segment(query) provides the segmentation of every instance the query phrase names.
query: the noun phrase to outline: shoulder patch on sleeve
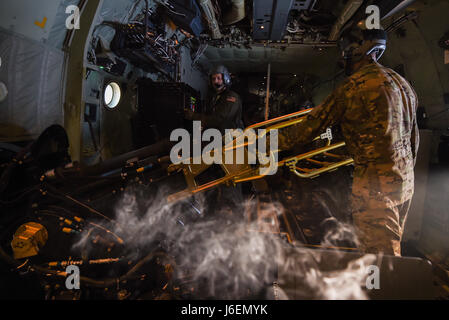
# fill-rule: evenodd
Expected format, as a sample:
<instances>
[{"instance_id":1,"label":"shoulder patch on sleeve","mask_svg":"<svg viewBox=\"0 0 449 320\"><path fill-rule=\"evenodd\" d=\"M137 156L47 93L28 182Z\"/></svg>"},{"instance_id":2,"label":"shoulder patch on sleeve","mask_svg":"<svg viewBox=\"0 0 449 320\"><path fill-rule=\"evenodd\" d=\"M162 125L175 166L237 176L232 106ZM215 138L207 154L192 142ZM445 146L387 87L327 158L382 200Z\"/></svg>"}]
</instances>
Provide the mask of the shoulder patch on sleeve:
<instances>
[{"instance_id":1,"label":"shoulder patch on sleeve","mask_svg":"<svg viewBox=\"0 0 449 320\"><path fill-rule=\"evenodd\" d=\"M226 101L227 99L227 101L235 103L236 101L236 97L230 96L231 97L227 97Z\"/></svg>"}]
</instances>

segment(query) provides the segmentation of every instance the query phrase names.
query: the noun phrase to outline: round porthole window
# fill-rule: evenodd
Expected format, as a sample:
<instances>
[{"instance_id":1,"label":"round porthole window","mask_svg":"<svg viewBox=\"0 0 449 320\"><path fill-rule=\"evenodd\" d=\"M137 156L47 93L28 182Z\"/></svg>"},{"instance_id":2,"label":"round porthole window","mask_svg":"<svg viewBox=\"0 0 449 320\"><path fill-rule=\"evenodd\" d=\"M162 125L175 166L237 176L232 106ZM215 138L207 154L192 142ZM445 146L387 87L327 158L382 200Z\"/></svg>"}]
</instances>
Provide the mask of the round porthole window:
<instances>
[{"instance_id":1,"label":"round porthole window","mask_svg":"<svg viewBox=\"0 0 449 320\"><path fill-rule=\"evenodd\" d=\"M118 83L114 82L109 82L106 86L103 94L105 106L110 109L117 107L120 101L121 97L121 89Z\"/></svg>"}]
</instances>

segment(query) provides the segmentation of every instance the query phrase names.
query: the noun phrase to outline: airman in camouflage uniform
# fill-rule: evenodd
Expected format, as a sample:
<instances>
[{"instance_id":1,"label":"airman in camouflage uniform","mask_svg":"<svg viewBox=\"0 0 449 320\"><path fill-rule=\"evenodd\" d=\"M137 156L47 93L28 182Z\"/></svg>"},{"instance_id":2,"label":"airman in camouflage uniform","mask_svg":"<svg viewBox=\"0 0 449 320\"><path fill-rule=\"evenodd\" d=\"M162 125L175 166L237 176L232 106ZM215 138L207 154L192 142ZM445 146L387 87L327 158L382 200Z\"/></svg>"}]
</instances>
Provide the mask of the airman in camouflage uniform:
<instances>
[{"instance_id":1,"label":"airman in camouflage uniform","mask_svg":"<svg viewBox=\"0 0 449 320\"><path fill-rule=\"evenodd\" d=\"M208 99L205 112L199 114L186 110L185 119L201 121L201 124L204 129L214 128L219 130L223 136L226 129L244 129L242 117L242 104L240 96L230 89L231 81L230 75L226 67L222 66L218 66L211 70L209 75L210 85L213 90L213 94ZM235 217L240 217L238 207L243 201L241 185L239 184L235 186L221 186L207 195L208 198L213 198L214 191L218 192L217 201L210 201L219 207L228 209L233 212Z\"/></svg>"},{"instance_id":2,"label":"airman in camouflage uniform","mask_svg":"<svg viewBox=\"0 0 449 320\"><path fill-rule=\"evenodd\" d=\"M374 54L365 58L366 62L340 85L322 104L311 111L307 116L307 120L279 132L279 149L286 149L294 145L307 143L332 125L340 124L348 151L353 158L355 167L352 191L352 212L353 220L360 243L360 250L371 253L382 252L386 254L400 255L400 243L405 220L414 191L414 168L419 140L419 134L416 121L417 96L410 84L394 71L379 64Z\"/></svg>"}]
</instances>

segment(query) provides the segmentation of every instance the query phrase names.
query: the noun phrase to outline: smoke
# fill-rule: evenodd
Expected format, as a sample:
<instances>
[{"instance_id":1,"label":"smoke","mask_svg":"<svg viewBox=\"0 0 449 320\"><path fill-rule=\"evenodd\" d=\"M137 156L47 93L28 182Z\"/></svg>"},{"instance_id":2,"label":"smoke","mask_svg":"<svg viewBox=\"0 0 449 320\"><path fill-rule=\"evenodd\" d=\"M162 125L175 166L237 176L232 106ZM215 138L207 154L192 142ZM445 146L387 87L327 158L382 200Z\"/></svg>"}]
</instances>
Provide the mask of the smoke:
<instances>
[{"instance_id":1,"label":"smoke","mask_svg":"<svg viewBox=\"0 0 449 320\"><path fill-rule=\"evenodd\" d=\"M355 230L352 224L347 223L339 221L335 217L331 217L326 219L321 224L327 228L327 230L321 242L321 246L326 247L336 247L340 246L345 243L349 243L358 247L359 243Z\"/></svg>"},{"instance_id":2,"label":"smoke","mask_svg":"<svg viewBox=\"0 0 449 320\"><path fill-rule=\"evenodd\" d=\"M199 195L192 199L176 203L167 203L165 199L169 189L161 188L151 197L142 191L134 190L125 193L116 209L115 223L106 226L124 240L125 256L132 258L148 253L148 250L162 249L176 259L175 278L180 279L190 278L195 285L194 298L232 299L253 298L284 299L366 299L363 289L367 276L366 267L374 262L374 257L369 255L354 259L338 270L322 268L326 258L326 251L295 247L280 239L279 235L251 230L260 230L256 222L249 223L241 217L237 218L225 211L208 216L206 196ZM322 241L323 246L334 246L340 241L347 239L355 240L351 226L332 220L332 226ZM75 247L86 247L89 230L85 231ZM283 209L280 204L272 203L270 208L277 216L281 215ZM237 211L244 212L252 203L237 204ZM335 251L331 265L342 259L342 253ZM292 289L291 283L302 284Z\"/></svg>"},{"instance_id":3,"label":"smoke","mask_svg":"<svg viewBox=\"0 0 449 320\"><path fill-rule=\"evenodd\" d=\"M187 252L181 253L181 264L194 267L193 274L194 279L205 285L201 288L208 297L228 299L259 295L261 290L272 284L275 278L275 272L278 261L277 255L281 250L281 242L271 234L249 231L250 226L242 222L235 223L218 219L207 223L201 223L198 227L183 234L179 242L182 248L186 248Z\"/></svg>"},{"instance_id":4,"label":"smoke","mask_svg":"<svg viewBox=\"0 0 449 320\"><path fill-rule=\"evenodd\" d=\"M347 261L338 261L343 257L337 254L333 255L322 251L316 250L314 251L297 249L285 259L290 260L287 267L282 268L281 274L290 276L282 276L279 282L279 286L284 287L283 295L289 299L309 299L332 300L364 300L369 298L364 290L368 274L367 269L369 265L373 264L376 259L375 255L366 255ZM341 269L335 270L336 265L340 265ZM341 267L347 264L347 267Z\"/></svg>"},{"instance_id":5,"label":"smoke","mask_svg":"<svg viewBox=\"0 0 449 320\"><path fill-rule=\"evenodd\" d=\"M279 285L284 287L282 293L283 299L310 299L333 300L364 300L369 298L365 290L368 273L368 267L376 261L376 256L369 254L346 253L340 250L312 250L301 248L289 249L283 259L283 266L280 270L281 275ZM328 228L321 243L321 248L337 248L343 243L359 244L353 225L339 221L332 217L323 221L322 226ZM296 285L291 286L292 282Z\"/></svg>"}]
</instances>

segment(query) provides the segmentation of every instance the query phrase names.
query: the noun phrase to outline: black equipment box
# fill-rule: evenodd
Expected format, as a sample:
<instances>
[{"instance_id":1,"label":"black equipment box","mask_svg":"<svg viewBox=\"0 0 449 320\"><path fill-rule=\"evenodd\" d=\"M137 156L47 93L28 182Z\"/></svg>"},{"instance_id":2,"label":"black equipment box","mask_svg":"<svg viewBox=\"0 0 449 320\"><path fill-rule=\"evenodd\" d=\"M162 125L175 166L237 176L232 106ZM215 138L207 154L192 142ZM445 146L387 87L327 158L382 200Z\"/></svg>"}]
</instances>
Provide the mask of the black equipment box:
<instances>
[{"instance_id":1,"label":"black equipment box","mask_svg":"<svg viewBox=\"0 0 449 320\"><path fill-rule=\"evenodd\" d=\"M169 82L154 82L150 79L145 78L137 80L138 88L138 113L134 123L134 142L137 147L142 147L156 142L165 138L169 138L172 131L178 128L184 128L188 130L191 126L191 122L184 119L184 110L189 109L195 112L201 112L201 106L200 93L185 83Z\"/></svg>"},{"instance_id":2,"label":"black equipment box","mask_svg":"<svg viewBox=\"0 0 449 320\"><path fill-rule=\"evenodd\" d=\"M367 255L357 252L347 252L336 250L312 249L297 247L285 247L284 252L284 263L279 266L277 284L281 290L283 296L287 296L289 300L342 299L363 299L359 296L350 296L358 291L353 289L348 290L348 285L352 280L353 284L357 283L354 279L360 276L359 288L369 299L378 300L437 300L438 292L434 283L434 276L432 264L427 260L418 258L371 254ZM379 284L378 288L368 288L369 276L374 268L378 268ZM341 296L340 293L346 292L349 296ZM353 279L349 282L345 282L349 279Z\"/></svg>"}]
</instances>

